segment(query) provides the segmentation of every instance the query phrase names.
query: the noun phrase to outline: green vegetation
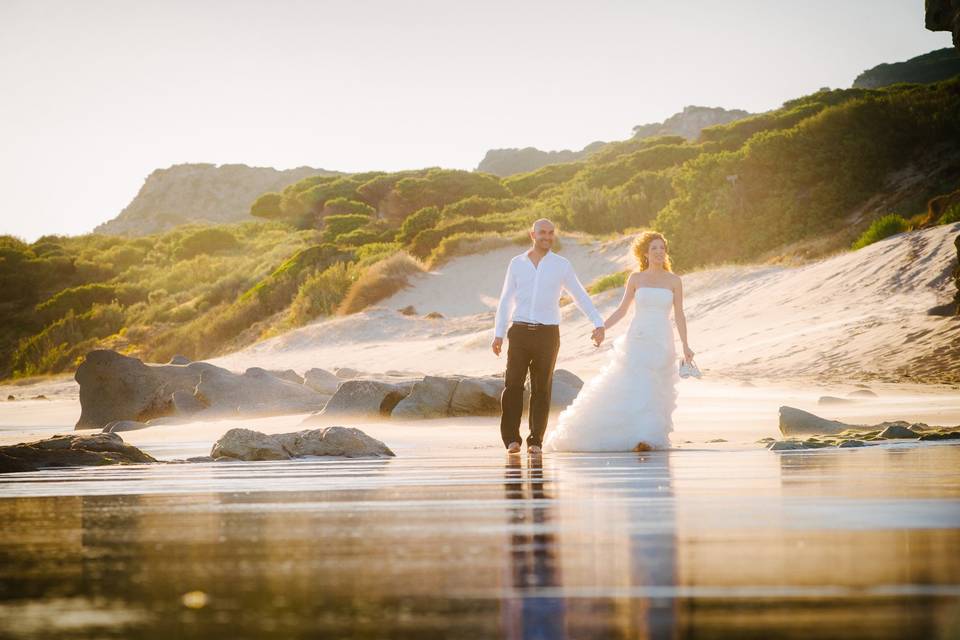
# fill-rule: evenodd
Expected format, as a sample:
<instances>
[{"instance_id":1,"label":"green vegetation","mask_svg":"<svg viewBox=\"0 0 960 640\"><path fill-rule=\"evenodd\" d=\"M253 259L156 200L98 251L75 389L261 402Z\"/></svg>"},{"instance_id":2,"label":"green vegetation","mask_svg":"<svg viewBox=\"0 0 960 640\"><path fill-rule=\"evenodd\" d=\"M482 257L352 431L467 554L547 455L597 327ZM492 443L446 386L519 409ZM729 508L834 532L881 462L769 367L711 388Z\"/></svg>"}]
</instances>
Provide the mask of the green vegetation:
<instances>
[{"instance_id":1,"label":"green vegetation","mask_svg":"<svg viewBox=\"0 0 960 640\"><path fill-rule=\"evenodd\" d=\"M70 370L89 349L106 346L153 361L164 361L177 352L194 359L212 356L333 313L350 313L380 301L404 286L409 276L458 256L526 241L525 232L536 218L550 217L562 230L615 235L646 226L668 235L674 267L683 271L713 263L747 261L793 244L848 232L849 216L886 187L891 176L928 160L960 154L960 78L934 84L823 91L787 102L780 109L704 130L696 142L670 136L612 142L583 159L501 179L485 173L433 168L409 171L308 177L276 193L261 194L250 206L256 221L239 225L181 226L166 233L142 238L45 236L32 243L4 235L0 243L0 378ZM914 189L897 207L904 216L887 216L872 223L855 246L860 246L905 229L954 222L960 217L960 171ZM603 277L589 286L594 293L622 285L626 273Z\"/></svg>"},{"instance_id":2,"label":"green vegetation","mask_svg":"<svg viewBox=\"0 0 960 640\"><path fill-rule=\"evenodd\" d=\"M588 292L592 295L608 290L623 287L630 273L629 269L615 273L601 276L589 284L586 288Z\"/></svg>"},{"instance_id":3,"label":"green vegetation","mask_svg":"<svg viewBox=\"0 0 960 640\"><path fill-rule=\"evenodd\" d=\"M888 214L874 221L852 246L852 249L856 250L864 247L891 236L909 230L909 224L902 216L895 214Z\"/></svg>"}]
</instances>

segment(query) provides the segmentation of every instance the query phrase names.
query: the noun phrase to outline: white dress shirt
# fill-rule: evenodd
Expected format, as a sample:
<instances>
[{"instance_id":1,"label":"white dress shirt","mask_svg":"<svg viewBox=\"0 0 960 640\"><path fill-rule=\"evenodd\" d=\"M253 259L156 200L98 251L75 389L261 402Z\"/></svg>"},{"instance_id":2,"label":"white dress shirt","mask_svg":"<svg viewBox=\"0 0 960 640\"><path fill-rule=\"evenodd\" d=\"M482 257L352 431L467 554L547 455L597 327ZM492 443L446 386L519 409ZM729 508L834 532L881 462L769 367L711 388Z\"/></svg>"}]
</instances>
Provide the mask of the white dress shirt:
<instances>
[{"instance_id":1,"label":"white dress shirt","mask_svg":"<svg viewBox=\"0 0 960 640\"><path fill-rule=\"evenodd\" d=\"M508 316L513 321L558 325L560 321L559 300L564 289L571 295L578 308L593 321L595 327L601 327L604 323L583 286L578 279L570 261L549 250L536 267L525 252L513 258L508 267L497 309L495 321L495 337L504 338Z\"/></svg>"}]
</instances>

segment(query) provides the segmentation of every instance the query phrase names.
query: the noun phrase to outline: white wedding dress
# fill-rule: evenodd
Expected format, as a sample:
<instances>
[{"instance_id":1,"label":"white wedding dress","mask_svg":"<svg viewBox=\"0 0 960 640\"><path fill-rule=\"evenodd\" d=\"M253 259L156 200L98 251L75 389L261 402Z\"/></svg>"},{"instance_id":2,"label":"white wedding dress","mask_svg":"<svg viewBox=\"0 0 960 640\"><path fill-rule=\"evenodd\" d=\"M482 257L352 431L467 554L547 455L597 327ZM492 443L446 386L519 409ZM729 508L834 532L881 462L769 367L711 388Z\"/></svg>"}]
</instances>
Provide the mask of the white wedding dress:
<instances>
[{"instance_id":1,"label":"white wedding dress","mask_svg":"<svg viewBox=\"0 0 960 640\"><path fill-rule=\"evenodd\" d=\"M600 373L586 382L574 402L560 413L557 423L548 433L543 447L545 451L632 451L640 441L655 449L670 448L669 434L672 430L672 414L676 405L676 384L679 380L671 314L674 293L668 288L639 287L635 293L635 313L627 333L614 341L611 358Z\"/></svg>"}]
</instances>

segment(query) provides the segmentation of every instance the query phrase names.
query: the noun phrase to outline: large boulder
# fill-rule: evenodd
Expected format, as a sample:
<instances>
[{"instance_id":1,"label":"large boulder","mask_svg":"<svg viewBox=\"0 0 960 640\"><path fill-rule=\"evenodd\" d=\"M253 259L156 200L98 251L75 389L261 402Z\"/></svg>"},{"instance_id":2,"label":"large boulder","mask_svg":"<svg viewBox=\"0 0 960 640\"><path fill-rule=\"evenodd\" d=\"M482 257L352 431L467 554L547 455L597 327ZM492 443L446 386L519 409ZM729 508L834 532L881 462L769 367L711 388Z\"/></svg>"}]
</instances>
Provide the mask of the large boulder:
<instances>
[{"instance_id":1,"label":"large boulder","mask_svg":"<svg viewBox=\"0 0 960 640\"><path fill-rule=\"evenodd\" d=\"M504 385L504 379L488 375L488 377L474 377L461 379L454 390L449 404L451 416L498 416L501 410L500 400Z\"/></svg>"},{"instance_id":2,"label":"large boulder","mask_svg":"<svg viewBox=\"0 0 960 640\"><path fill-rule=\"evenodd\" d=\"M342 382L336 392L319 413L304 420L303 425L328 423L330 417L352 417L372 419L388 416L395 406L410 393L413 383L404 383L396 384L364 379L356 379Z\"/></svg>"},{"instance_id":3,"label":"large boulder","mask_svg":"<svg viewBox=\"0 0 960 640\"><path fill-rule=\"evenodd\" d=\"M116 433L120 432L138 430L147 428L152 425L140 422L128 420L121 420L109 423L103 428L102 432L107 433Z\"/></svg>"},{"instance_id":4,"label":"large boulder","mask_svg":"<svg viewBox=\"0 0 960 640\"><path fill-rule=\"evenodd\" d=\"M156 462L154 458L135 447L126 444L119 435L112 433L98 433L91 435L60 435L39 441L0 447L0 473L30 471L50 467L81 466L97 466L115 464L151 463Z\"/></svg>"},{"instance_id":5,"label":"large boulder","mask_svg":"<svg viewBox=\"0 0 960 640\"><path fill-rule=\"evenodd\" d=\"M243 428L233 428L228 431L215 442L209 455L213 458L228 457L243 460L285 460L291 457L289 453L274 436Z\"/></svg>"},{"instance_id":6,"label":"large boulder","mask_svg":"<svg viewBox=\"0 0 960 640\"><path fill-rule=\"evenodd\" d=\"M304 377L304 384L308 387L319 393L333 396L336 392L338 387L342 380L332 373L323 369L317 368L313 368L305 372Z\"/></svg>"},{"instance_id":7,"label":"large boulder","mask_svg":"<svg viewBox=\"0 0 960 640\"><path fill-rule=\"evenodd\" d=\"M450 377L426 376L420 381L415 383L409 395L399 402L390 414L392 418L405 419L415 419L445 417L451 415L451 400L461 378Z\"/></svg>"},{"instance_id":8,"label":"large boulder","mask_svg":"<svg viewBox=\"0 0 960 640\"><path fill-rule=\"evenodd\" d=\"M810 434L833 435L854 427L855 426L836 421L824 419L806 411L787 406L780 406L779 411L779 427L782 434L788 436L803 434Z\"/></svg>"},{"instance_id":9,"label":"large boulder","mask_svg":"<svg viewBox=\"0 0 960 640\"><path fill-rule=\"evenodd\" d=\"M335 426L325 428L270 435L243 428L230 429L213 445L210 457L215 460L229 459L238 460L282 460L303 456L380 457L391 457L395 455L384 443L369 436L359 429Z\"/></svg>"},{"instance_id":10,"label":"large boulder","mask_svg":"<svg viewBox=\"0 0 960 640\"><path fill-rule=\"evenodd\" d=\"M228 415L261 415L301 413L323 409L328 397L300 384L281 379L260 368L251 368L241 375L208 364L202 371L196 390L196 398L207 407L202 414L210 417Z\"/></svg>"},{"instance_id":11,"label":"large boulder","mask_svg":"<svg viewBox=\"0 0 960 640\"><path fill-rule=\"evenodd\" d=\"M571 404L578 394L583 385L583 380L568 370L562 369L558 369L554 372L551 395L551 410L561 410Z\"/></svg>"},{"instance_id":12,"label":"large boulder","mask_svg":"<svg viewBox=\"0 0 960 640\"><path fill-rule=\"evenodd\" d=\"M152 418L171 414L174 410L171 399L174 391L184 391L192 393L201 373L192 365L147 365L135 358L125 356L110 350L95 350L88 353L84 361L76 371L75 378L80 386L81 415L74 429L100 429L110 422L118 420L132 420L144 422Z\"/></svg>"},{"instance_id":13,"label":"large boulder","mask_svg":"<svg viewBox=\"0 0 960 640\"><path fill-rule=\"evenodd\" d=\"M266 370L266 372L276 377L289 382L293 382L295 384L301 385L305 382L304 377L300 376L297 372L291 369L287 369L285 370ZM247 369L247 373L254 369L261 369L257 367Z\"/></svg>"}]
</instances>

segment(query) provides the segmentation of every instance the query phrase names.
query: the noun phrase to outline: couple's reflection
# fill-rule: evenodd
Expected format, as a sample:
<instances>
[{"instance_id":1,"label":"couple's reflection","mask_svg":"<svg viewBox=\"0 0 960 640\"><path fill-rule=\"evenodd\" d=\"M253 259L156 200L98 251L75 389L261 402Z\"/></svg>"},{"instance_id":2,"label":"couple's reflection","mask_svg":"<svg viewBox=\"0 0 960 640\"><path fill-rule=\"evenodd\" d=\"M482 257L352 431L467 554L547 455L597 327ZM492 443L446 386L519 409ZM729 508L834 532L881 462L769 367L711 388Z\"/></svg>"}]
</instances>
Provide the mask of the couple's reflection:
<instances>
[{"instance_id":1,"label":"couple's reflection","mask_svg":"<svg viewBox=\"0 0 960 640\"><path fill-rule=\"evenodd\" d=\"M525 470L520 455L510 455L506 463L504 481L505 498L515 501L507 508L509 537L510 577L503 608L504 635L509 638L555 638L564 636L565 619L564 599L551 592L559 589L561 583L551 513L551 498L545 489L542 459L539 455L528 456Z\"/></svg>"}]
</instances>

